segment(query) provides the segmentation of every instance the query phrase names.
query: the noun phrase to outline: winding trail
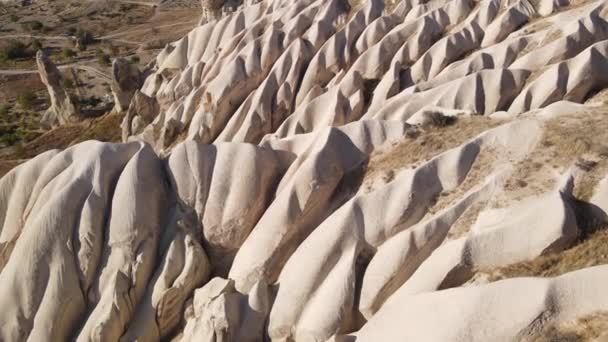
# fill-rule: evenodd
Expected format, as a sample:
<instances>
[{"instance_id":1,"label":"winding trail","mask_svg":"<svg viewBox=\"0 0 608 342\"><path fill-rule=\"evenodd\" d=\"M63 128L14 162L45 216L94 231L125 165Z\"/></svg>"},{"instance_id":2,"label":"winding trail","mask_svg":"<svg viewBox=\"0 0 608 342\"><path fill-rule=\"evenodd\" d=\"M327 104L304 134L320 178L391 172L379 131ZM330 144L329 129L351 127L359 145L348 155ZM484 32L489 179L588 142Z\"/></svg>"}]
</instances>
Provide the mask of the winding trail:
<instances>
[{"instance_id":1,"label":"winding trail","mask_svg":"<svg viewBox=\"0 0 608 342\"><path fill-rule=\"evenodd\" d=\"M111 76L101 70L91 66L87 65L83 65L80 63L93 61L96 59L92 58L85 61L80 61L73 63L69 63L61 65L57 65L57 68L62 70L73 67L81 70L89 72L97 76L106 80L111 80ZM30 70L24 69L10 69L8 70L0 70L0 75L12 75L35 74L39 73L37 69Z\"/></svg>"}]
</instances>

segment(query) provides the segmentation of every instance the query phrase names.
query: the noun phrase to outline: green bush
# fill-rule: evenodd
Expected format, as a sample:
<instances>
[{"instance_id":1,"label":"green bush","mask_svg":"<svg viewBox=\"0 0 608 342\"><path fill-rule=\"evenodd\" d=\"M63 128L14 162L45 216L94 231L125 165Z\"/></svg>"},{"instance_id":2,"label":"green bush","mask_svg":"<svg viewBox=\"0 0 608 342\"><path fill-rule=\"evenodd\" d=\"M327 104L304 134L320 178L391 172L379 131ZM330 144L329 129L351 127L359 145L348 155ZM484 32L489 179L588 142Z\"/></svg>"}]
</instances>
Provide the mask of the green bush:
<instances>
[{"instance_id":1,"label":"green bush","mask_svg":"<svg viewBox=\"0 0 608 342\"><path fill-rule=\"evenodd\" d=\"M16 133L14 132L10 132L12 133L6 133L1 135L0 138L0 142L4 143L6 145L12 145L16 143L19 139Z\"/></svg>"},{"instance_id":2,"label":"green bush","mask_svg":"<svg viewBox=\"0 0 608 342\"><path fill-rule=\"evenodd\" d=\"M35 94L31 92L26 92L22 94L20 94L17 98L17 102L21 108L27 110L32 108L36 99L37 98Z\"/></svg>"},{"instance_id":3,"label":"green bush","mask_svg":"<svg viewBox=\"0 0 608 342\"><path fill-rule=\"evenodd\" d=\"M63 82L63 86L66 88L70 89L74 87L74 82L73 80L68 78L64 78Z\"/></svg>"},{"instance_id":4,"label":"green bush","mask_svg":"<svg viewBox=\"0 0 608 342\"><path fill-rule=\"evenodd\" d=\"M42 44L38 39L34 39L31 43L31 48L35 51L37 51L43 48Z\"/></svg>"},{"instance_id":5,"label":"green bush","mask_svg":"<svg viewBox=\"0 0 608 342\"><path fill-rule=\"evenodd\" d=\"M13 14L11 14L10 17L11 22L17 22L19 19L17 15Z\"/></svg>"},{"instance_id":6,"label":"green bush","mask_svg":"<svg viewBox=\"0 0 608 342\"><path fill-rule=\"evenodd\" d=\"M76 37L78 41L79 44L83 45L87 45L92 44L95 40L90 32L86 31L87 30L78 29L76 32Z\"/></svg>"},{"instance_id":7,"label":"green bush","mask_svg":"<svg viewBox=\"0 0 608 342\"><path fill-rule=\"evenodd\" d=\"M77 103L80 107L95 107L101 103L101 99L98 98L94 96L90 96L90 97L86 98L88 97L83 98L73 97L72 100Z\"/></svg>"},{"instance_id":8,"label":"green bush","mask_svg":"<svg viewBox=\"0 0 608 342\"><path fill-rule=\"evenodd\" d=\"M30 22L26 22L22 23L23 28L28 30L35 31L39 31L43 29L44 27L44 25L39 21L28 21Z\"/></svg>"},{"instance_id":9,"label":"green bush","mask_svg":"<svg viewBox=\"0 0 608 342\"><path fill-rule=\"evenodd\" d=\"M139 63L140 61L140 57L137 55L133 55L133 57L132 55L130 59L131 61L131 62L135 63Z\"/></svg>"},{"instance_id":10,"label":"green bush","mask_svg":"<svg viewBox=\"0 0 608 342\"><path fill-rule=\"evenodd\" d=\"M19 41L13 40L9 42L8 46L3 49L0 53L0 60L13 60L28 57L29 53L25 44Z\"/></svg>"},{"instance_id":11,"label":"green bush","mask_svg":"<svg viewBox=\"0 0 608 342\"><path fill-rule=\"evenodd\" d=\"M4 105L0 105L0 116L6 116L8 114L9 106L5 104Z\"/></svg>"},{"instance_id":12,"label":"green bush","mask_svg":"<svg viewBox=\"0 0 608 342\"><path fill-rule=\"evenodd\" d=\"M76 52L71 49L67 48L63 48L62 52L62 56L65 58L71 58L75 56L76 56Z\"/></svg>"},{"instance_id":13,"label":"green bush","mask_svg":"<svg viewBox=\"0 0 608 342\"><path fill-rule=\"evenodd\" d=\"M98 63L103 66L107 66L111 65L111 61L110 56L106 54L101 54L103 55L99 55L97 59Z\"/></svg>"}]
</instances>

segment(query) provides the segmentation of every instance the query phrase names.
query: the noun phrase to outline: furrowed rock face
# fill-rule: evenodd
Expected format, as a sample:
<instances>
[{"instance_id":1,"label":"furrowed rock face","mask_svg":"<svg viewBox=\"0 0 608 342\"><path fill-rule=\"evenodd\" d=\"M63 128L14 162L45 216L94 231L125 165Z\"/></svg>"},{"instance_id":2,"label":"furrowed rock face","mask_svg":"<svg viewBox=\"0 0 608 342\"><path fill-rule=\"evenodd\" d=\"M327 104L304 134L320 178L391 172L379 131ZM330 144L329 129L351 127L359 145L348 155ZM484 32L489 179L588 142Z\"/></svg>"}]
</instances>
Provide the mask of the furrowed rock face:
<instances>
[{"instance_id":1,"label":"furrowed rock face","mask_svg":"<svg viewBox=\"0 0 608 342\"><path fill-rule=\"evenodd\" d=\"M42 83L46 86L49 96L51 104L40 121L42 125L48 127L52 127L76 122L81 119L78 109L74 104L67 91L64 87L63 77L58 69L49 58L44 51L41 50L36 53L36 59L38 70Z\"/></svg>"},{"instance_id":2,"label":"furrowed rock face","mask_svg":"<svg viewBox=\"0 0 608 342\"><path fill-rule=\"evenodd\" d=\"M119 104L125 114L122 129L124 144L85 142L61 151L48 151L24 163L0 178L0 341L161 341L532 341L608 310L603 243L567 262L573 252L598 240L595 230L608 224L608 90L608 10L604 1L452 0L407 1L271 0L254 3L199 26L161 51L140 88L126 81ZM115 66L117 79L136 75ZM207 1L202 4L216 10L225 2Z\"/></svg>"},{"instance_id":3,"label":"furrowed rock face","mask_svg":"<svg viewBox=\"0 0 608 342\"><path fill-rule=\"evenodd\" d=\"M126 111L128 108L136 91L141 87L142 80L142 76L140 71L136 65L133 65L123 58L115 58L112 63L112 78L111 87L115 101L115 111L120 113Z\"/></svg>"}]
</instances>

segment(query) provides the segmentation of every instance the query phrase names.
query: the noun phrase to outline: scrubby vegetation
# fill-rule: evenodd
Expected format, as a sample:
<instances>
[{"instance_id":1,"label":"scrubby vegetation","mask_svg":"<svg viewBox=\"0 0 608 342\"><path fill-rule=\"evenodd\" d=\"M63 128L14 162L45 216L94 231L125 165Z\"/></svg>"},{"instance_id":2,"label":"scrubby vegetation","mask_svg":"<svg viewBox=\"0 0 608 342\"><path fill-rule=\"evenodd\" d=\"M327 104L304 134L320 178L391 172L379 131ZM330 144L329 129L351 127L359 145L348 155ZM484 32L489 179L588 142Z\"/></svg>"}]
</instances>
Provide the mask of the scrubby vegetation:
<instances>
[{"instance_id":1,"label":"scrubby vegetation","mask_svg":"<svg viewBox=\"0 0 608 342\"><path fill-rule=\"evenodd\" d=\"M4 49L0 50L0 61L13 60L30 57L32 52L28 50L28 46L24 43L20 41L15 40L11 40L8 44Z\"/></svg>"},{"instance_id":2,"label":"scrubby vegetation","mask_svg":"<svg viewBox=\"0 0 608 342\"><path fill-rule=\"evenodd\" d=\"M100 99L94 96L88 96L90 97L79 98L75 98L76 103L81 107L95 107L101 103Z\"/></svg>"},{"instance_id":3,"label":"scrubby vegetation","mask_svg":"<svg viewBox=\"0 0 608 342\"><path fill-rule=\"evenodd\" d=\"M606 341L608 338L608 312L598 312L594 314L585 316L564 324L550 324L538 335L540 336L531 342L593 342Z\"/></svg>"},{"instance_id":4,"label":"scrubby vegetation","mask_svg":"<svg viewBox=\"0 0 608 342\"><path fill-rule=\"evenodd\" d=\"M34 93L28 91L24 93L19 95L17 98L17 102L22 109L27 110L31 109L32 108L37 97Z\"/></svg>"},{"instance_id":5,"label":"scrubby vegetation","mask_svg":"<svg viewBox=\"0 0 608 342\"><path fill-rule=\"evenodd\" d=\"M75 33L76 41L76 45L78 49L82 51L86 50L87 46L92 44L96 41L95 40L93 36L90 32L81 29L77 29Z\"/></svg>"},{"instance_id":6,"label":"scrubby vegetation","mask_svg":"<svg viewBox=\"0 0 608 342\"><path fill-rule=\"evenodd\" d=\"M118 114L112 113L94 120L91 124L88 129L84 130L75 140L71 142L73 144L91 139L108 142L121 142L121 131L115 128L120 126L123 116Z\"/></svg>"},{"instance_id":7,"label":"scrubby vegetation","mask_svg":"<svg viewBox=\"0 0 608 342\"><path fill-rule=\"evenodd\" d=\"M592 233L585 239L577 245L563 252L544 255L534 259L506 266L492 271L489 277L490 282L508 278L521 277L553 277L577 270L598 265L608 264L608 229L601 229Z\"/></svg>"},{"instance_id":8,"label":"scrubby vegetation","mask_svg":"<svg viewBox=\"0 0 608 342\"><path fill-rule=\"evenodd\" d=\"M24 22L22 24L23 28L29 31L45 31L45 27L42 22L35 20L36 21L32 21Z\"/></svg>"},{"instance_id":9,"label":"scrubby vegetation","mask_svg":"<svg viewBox=\"0 0 608 342\"><path fill-rule=\"evenodd\" d=\"M111 61L110 56L104 53L103 53L99 55L98 54L97 60L98 64L102 65L103 66L107 66L111 65Z\"/></svg>"},{"instance_id":10,"label":"scrubby vegetation","mask_svg":"<svg viewBox=\"0 0 608 342\"><path fill-rule=\"evenodd\" d=\"M66 58L71 58L76 56L76 52L69 48L65 47L62 51L62 57L68 59Z\"/></svg>"},{"instance_id":11,"label":"scrubby vegetation","mask_svg":"<svg viewBox=\"0 0 608 342\"><path fill-rule=\"evenodd\" d=\"M30 45L30 46L32 50L37 51L43 48L43 46L41 42L37 39L33 39Z\"/></svg>"},{"instance_id":12,"label":"scrubby vegetation","mask_svg":"<svg viewBox=\"0 0 608 342\"><path fill-rule=\"evenodd\" d=\"M68 78L64 78L63 82L63 86L68 89L74 88L74 81L72 79Z\"/></svg>"}]
</instances>

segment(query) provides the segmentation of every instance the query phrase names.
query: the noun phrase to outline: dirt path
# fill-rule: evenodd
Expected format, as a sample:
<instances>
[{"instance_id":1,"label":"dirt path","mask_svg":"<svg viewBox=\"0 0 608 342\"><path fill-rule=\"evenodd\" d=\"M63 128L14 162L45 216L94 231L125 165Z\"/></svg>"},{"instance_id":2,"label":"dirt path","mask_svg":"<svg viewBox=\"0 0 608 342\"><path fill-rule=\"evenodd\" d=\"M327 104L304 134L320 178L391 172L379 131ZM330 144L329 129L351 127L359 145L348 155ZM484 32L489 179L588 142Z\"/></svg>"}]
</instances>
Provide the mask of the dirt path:
<instances>
[{"instance_id":1,"label":"dirt path","mask_svg":"<svg viewBox=\"0 0 608 342\"><path fill-rule=\"evenodd\" d=\"M15 35L10 35L0 36L0 39L4 39L23 38L37 39L50 40L70 40L74 38L75 37L67 36L43 36L33 35L21 34L17 34Z\"/></svg>"},{"instance_id":2,"label":"dirt path","mask_svg":"<svg viewBox=\"0 0 608 342\"><path fill-rule=\"evenodd\" d=\"M106 80L111 80L111 76L104 72L94 67L87 65L81 65L81 63L86 62L94 61L96 59L92 58L92 59L80 61L73 63L69 63L61 65L57 65L57 69L65 69L73 67L93 74L97 76ZM31 70L17 69L10 69L8 70L0 70L0 75L11 75L34 74L38 74L38 69Z\"/></svg>"},{"instance_id":3,"label":"dirt path","mask_svg":"<svg viewBox=\"0 0 608 342\"><path fill-rule=\"evenodd\" d=\"M188 22L182 22L163 25L151 27L147 27L141 28L125 31L118 32L97 38L103 40L108 39L112 39L116 40L116 37L127 35L140 32L151 31L155 28L155 29L159 29L178 26L190 25L194 25L198 21L192 21ZM138 42L135 44L140 44L143 42Z\"/></svg>"},{"instance_id":4,"label":"dirt path","mask_svg":"<svg viewBox=\"0 0 608 342\"><path fill-rule=\"evenodd\" d=\"M157 2L148 2L144 1L126 0L117 0L117 2L131 4L146 6L153 7L153 8L158 6L160 4Z\"/></svg>"},{"instance_id":5,"label":"dirt path","mask_svg":"<svg viewBox=\"0 0 608 342\"><path fill-rule=\"evenodd\" d=\"M0 39L29 38L27 39L51 40L66 40L71 41L77 38L73 36L40 36L36 35L18 34L15 35L10 35L0 36ZM138 45L142 42L131 41L123 39L116 39L111 36L105 36L96 39L100 40L104 40L116 42L125 44Z\"/></svg>"}]
</instances>

